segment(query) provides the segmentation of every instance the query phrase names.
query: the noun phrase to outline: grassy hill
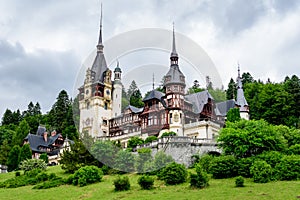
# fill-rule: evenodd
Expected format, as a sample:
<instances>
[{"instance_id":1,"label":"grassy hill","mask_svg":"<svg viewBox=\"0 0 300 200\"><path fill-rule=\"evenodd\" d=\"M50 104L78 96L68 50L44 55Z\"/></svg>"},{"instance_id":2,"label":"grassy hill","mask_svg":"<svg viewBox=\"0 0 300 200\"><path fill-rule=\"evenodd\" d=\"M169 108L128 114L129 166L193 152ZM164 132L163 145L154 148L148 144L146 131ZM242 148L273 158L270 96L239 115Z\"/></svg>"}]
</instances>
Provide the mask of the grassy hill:
<instances>
[{"instance_id":1,"label":"grassy hill","mask_svg":"<svg viewBox=\"0 0 300 200\"><path fill-rule=\"evenodd\" d=\"M295 200L300 194L300 181L281 181L262 184L253 183L252 179L245 179L245 188L235 188L235 179L210 179L210 187L200 190L190 188L188 183L175 186L165 186L162 181L155 180L155 189L149 191L141 190L137 183L138 175L134 174L130 174L131 189L129 191L119 192L114 191L113 181L117 175L104 176L102 182L84 187L65 185L55 188L38 190L32 189L32 186L28 186L10 189L0 189L0 195L1 199L9 200L18 199L43 200L74 199L106 199L111 200L124 199L137 200L148 199L165 200L169 199L171 200L184 199L188 200L195 199L209 199L216 200L221 199L240 200L248 199L246 200L262 199ZM47 168L48 173L54 172L59 176L68 176L61 170L60 166L56 166ZM9 173L5 174L0 174L0 182L12 177L14 177L14 173Z\"/></svg>"}]
</instances>

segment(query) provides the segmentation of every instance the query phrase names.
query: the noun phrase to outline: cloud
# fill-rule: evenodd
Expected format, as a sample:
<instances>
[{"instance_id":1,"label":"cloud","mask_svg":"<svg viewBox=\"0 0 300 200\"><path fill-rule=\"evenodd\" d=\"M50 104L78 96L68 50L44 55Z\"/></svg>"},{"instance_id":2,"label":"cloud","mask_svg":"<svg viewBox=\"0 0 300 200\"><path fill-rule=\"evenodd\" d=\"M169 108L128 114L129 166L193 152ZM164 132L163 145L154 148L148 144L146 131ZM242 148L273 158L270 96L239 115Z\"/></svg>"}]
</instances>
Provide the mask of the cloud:
<instances>
[{"instance_id":1,"label":"cloud","mask_svg":"<svg viewBox=\"0 0 300 200\"><path fill-rule=\"evenodd\" d=\"M40 103L44 111L48 111L51 107L56 97L60 90L64 89L68 91L72 91L73 83L80 63L73 51L62 51L38 50L34 52L26 52L21 44L19 43L12 44L4 40L0 40L0 55L6 55L1 57L0 70L1 70L0 77L0 94L1 108L0 112L4 112L7 107L15 111L17 108L26 109L29 102L31 101Z\"/></svg>"}]
</instances>

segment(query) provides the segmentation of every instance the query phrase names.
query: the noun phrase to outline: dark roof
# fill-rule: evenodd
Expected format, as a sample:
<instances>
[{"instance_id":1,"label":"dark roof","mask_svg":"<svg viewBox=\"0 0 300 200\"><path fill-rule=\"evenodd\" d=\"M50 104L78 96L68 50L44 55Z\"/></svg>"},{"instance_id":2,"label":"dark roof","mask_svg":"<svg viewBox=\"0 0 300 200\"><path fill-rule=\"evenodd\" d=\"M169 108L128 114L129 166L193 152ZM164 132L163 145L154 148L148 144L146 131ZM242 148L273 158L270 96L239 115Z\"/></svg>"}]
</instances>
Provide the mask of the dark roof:
<instances>
[{"instance_id":1,"label":"dark roof","mask_svg":"<svg viewBox=\"0 0 300 200\"><path fill-rule=\"evenodd\" d=\"M94 79L95 82L100 82L102 83L104 79L104 73L107 69L108 70L105 58L103 52L100 52L98 51L91 69L95 74L95 78Z\"/></svg>"},{"instance_id":2,"label":"dark roof","mask_svg":"<svg viewBox=\"0 0 300 200\"><path fill-rule=\"evenodd\" d=\"M39 135L43 135L44 133L45 131L46 133L46 128L45 127L40 125L39 127L38 125L37 133L35 134Z\"/></svg>"},{"instance_id":3,"label":"dark roof","mask_svg":"<svg viewBox=\"0 0 300 200\"><path fill-rule=\"evenodd\" d=\"M217 103L216 104L215 112L217 116L226 116L228 112L230 109L235 107L235 100L233 99L229 100L223 102Z\"/></svg>"},{"instance_id":4,"label":"dark roof","mask_svg":"<svg viewBox=\"0 0 300 200\"><path fill-rule=\"evenodd\" d=\"M180 70L178 64L172 64L169 69L169 70L165 76L164 85L165 86L169 84L175 84L173 83L177 84L179 83L185 85L185 77L181 71Z\"/></svg>"},{"instance_id":5,"label":"dark roof","mask_svg":"<svg viewBox=\"0 0 300 200\"><path fill-rule=\"evenodd\" d=\"M139 113L143 111L143 108L138 108L134 106L130 105L128 106L124 109L129 109L134 113Z\"/></svg>"},{"instance_id":6,"label":"dark roof","mask_svg":"<svg viewBox=\"0 0 300 200\"><path fill-rule=\"evenodd\" d=\"M51 136L47 138L47 142L45 141L43 136L41 135L28 134L26 138L23 140L28 140L28 141L30 145L31 150L34 151L39 152L43 152L38 148L41 147L51 147L51 145L59 138L57 137L61 137L61 134L56 134L55 136ZM59 153L57 152L52 152L55 153Z\"/></svg>"},{"instance_id":7,"label":"dark roof","mask_svg":"<svg viewBox=\"0 0 300 200\"><path fill-rule=\"evenodd\" d=\"M152 99L156 99L161 100L161 99L165 94L161 92L156 90L153 90L142 100L145 101Z\"/></svg>"},{"instance_id":8,"label":"dark roof","mask_svg":"<svg viewBox=\"0 0 300 200\"><path fill-rule=\"evenodd\" d=\"M193 112L197 113L201 113L203 109L204 105L208 103L208 98L213 99L213 98L210 93L206 90L204 91L188 95L185 96L185 99L191 103L193 104Z\"/></svg>"},{"instance_id":9,"label":"dark roof","mask_svg":"<svg viewBox=\"0 0 300 200\"><path fill-rule=\"evenodd\" d=\"M242 88L238 88L237 92L237 96L236 105L241 106L239 107L243 107L248 106L248 104L245 98L243 89Z\"/></svg>"}]
</instances>

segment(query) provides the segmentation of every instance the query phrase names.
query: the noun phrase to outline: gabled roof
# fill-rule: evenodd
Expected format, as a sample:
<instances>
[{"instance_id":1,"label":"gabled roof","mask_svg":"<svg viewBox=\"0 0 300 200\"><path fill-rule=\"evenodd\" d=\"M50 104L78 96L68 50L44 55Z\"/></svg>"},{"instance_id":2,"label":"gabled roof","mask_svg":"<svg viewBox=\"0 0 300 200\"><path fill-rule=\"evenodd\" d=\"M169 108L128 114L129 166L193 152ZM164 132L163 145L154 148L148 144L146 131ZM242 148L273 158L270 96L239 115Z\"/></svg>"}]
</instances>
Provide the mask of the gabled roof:
<instances>
[{"instance_id":1,"label":"gabled roof","mask_svg":"<svg viewBox=\"0 0 300 200\"><path fill-rule=\"evenodd\" d=\"M130 105L128 106L124 109L129 109L134 113L139 113L143 111L143 108L138 108L134 106Z\"/></svg>"},{"instance_id":2,"label":"gabled roof","mask_svg":"<svg viewBox=\"0 0 300 200\"><path fill-rule=\"evenodd\" d=\"M223 116L223 117L227 115L227 114L230 109L235 107L235 100L233 99L229 100L223 102L217 103L216 104L215 112L217 116Z\"/></svg>"},{"instance_id":3,"label":"gabled roof","mask_svg":"<svg viewBox=\"0 0 300 200\"><path fill-rule=\"evenodd\" d=\"M205 104L207 104L209 99L212 99L213 101L213 98L210 93L206 90L204 91L188 95L185 96L185 99L193 104L193 112L197 113L201 113Z\"/></svg>"},{"instance_id":4,"label":"gabled roof","mask_svg":"<svg viewBox=\"0 0 300 200\"><path fill-rule=\"evenodd\" d=\"M24 140L28 140L30 147L32 151L40 152L42 151L38 148L41 147L51 147L60 136L61 138L61 134L56 134L55 136L51 136L47 138L47 142L45 141L43 136L41 135L28 134L26 138L24 138ZM54 154L59 152L53 152Z\"/></svg>"},{"instance_id":5,"label":"gabled roof","mask_svg":"<svg viewBox=\"0 0 300 200\"><path fill-rule=\"evenodd\" d=\"M142 100L145 101L152 99L156 99L161 100L161 99L165 94L161 92L156 90L153 90Z\"/></svg>"}]
</instances>

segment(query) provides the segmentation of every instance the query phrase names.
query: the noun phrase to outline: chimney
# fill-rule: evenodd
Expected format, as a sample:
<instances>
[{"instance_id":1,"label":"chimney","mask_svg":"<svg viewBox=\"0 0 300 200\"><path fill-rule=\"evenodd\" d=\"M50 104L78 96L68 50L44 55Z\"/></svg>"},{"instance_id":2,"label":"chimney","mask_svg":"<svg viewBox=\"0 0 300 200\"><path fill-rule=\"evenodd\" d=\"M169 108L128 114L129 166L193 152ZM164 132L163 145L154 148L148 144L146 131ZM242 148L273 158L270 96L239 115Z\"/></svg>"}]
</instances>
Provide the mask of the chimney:
<instances>
[{"instance_id":1,"label":"chimney","mask_svg":"<svg viewBox=\"0 0 300 200\"><path fill-rule=\"evenodd\" d=\"M47 132L44 132L43 137L44 137L44 141L47 142Z\"/></svg>"},{"instance_id":2,"label":"chimney","mask_svg":"<svg viewBox=\"0 0 300 200\"><path fill-rule=\"evenodd\" d=\"M56 131L55 130L51 132L51 136L54 137L56 135Z\"/></svg>"}]
</instances>

